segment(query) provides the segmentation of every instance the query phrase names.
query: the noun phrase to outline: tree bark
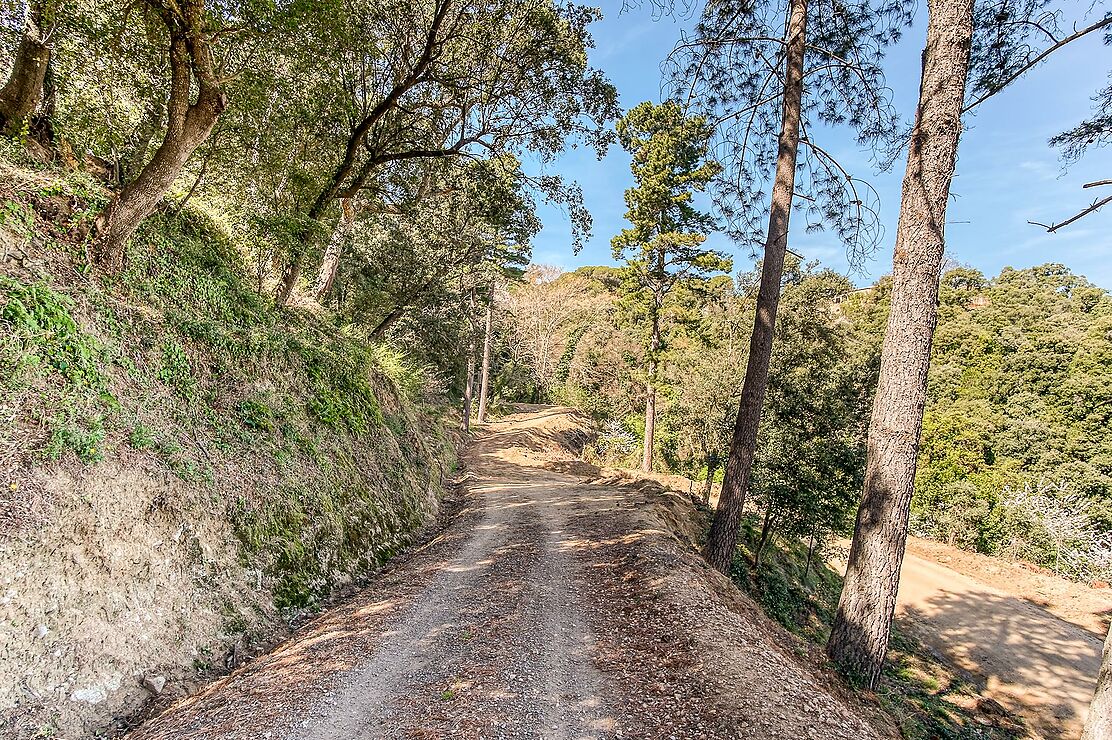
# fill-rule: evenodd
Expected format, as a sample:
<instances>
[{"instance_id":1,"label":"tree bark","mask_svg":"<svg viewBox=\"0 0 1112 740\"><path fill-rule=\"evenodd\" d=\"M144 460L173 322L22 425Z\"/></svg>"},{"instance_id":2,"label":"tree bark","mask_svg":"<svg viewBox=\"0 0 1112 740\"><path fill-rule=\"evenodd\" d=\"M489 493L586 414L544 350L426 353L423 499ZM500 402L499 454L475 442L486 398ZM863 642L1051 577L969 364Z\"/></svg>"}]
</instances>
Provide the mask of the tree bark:
<instances>
[{"instance_id":1,"label":"tree bark","mask_svg":"<svg viewBox=\"0 0 1112 740\"><path fill-rule=\"evenodd\" d=\"M437 276L433 276L410 293L408 297L400 300L394 307L370 332L369 337L373 342L383 339L388 331L404 314L406 309L410 307L432 284Z\"/></svg>"},{"instance_id":2,"label":"tree bark","mask_svg":"<svg viewBox=\"0 0 1112 740\"><path fill-rule=\"evenodd\" d=\"M1112 740L1112 627L1111 625L1104 645L1102 662L1093 699L1091 703L1081 740Z\"/></svg>"},{"instance_id":3,"label":"tree bark","mask_svg":"<svg viewBox=\"0 0 1112 740\"><path fill-rule=\"evenodd\" d=\"M378 341L385 337L387 331L403 316L408 304L402 303L395 306L372 330L369 335L370 341Z\"/></svg>"},{"instance_id":4,"label":"tree bark","mask_svg":"<svg viewBox=\"0 0 1112 740\"><path fill-rule=\"evenodd\" d=\"M772 192L769 225L765 243L761 278L756 307L756 314L739 408L735 423L719 501L709 536L705 554L709 562L722 572L728 572L735 553L741 517L750 480L763 404L767 386L784 262L787 248L789 223L795 182L802 104L807 11L807 0L791 0L789 8L781 130L779 136L778 156Z\"/></svg>"},{"instance_id":5,"label":"tree bark","mask_svg":"<svg viewBox=\"0 0 1112 740\"><path fill-rule=\"evenodd\" d=\"M339 226L332 234L322 260L321 266L314 292L317 302L323 305L333 285L337 272L344 244L352 239L355 217L351 198L345 198L340 200L341 210L341 222Z\"/></svg>"},{"instance_id":6,"label":"tree bark","mask_svg":"<svg viewBox=\"0 0 1112 740\"><path fill-rule=\"evenodd\" d=\"M649 354L647 368L645 424L644 444L642 464L642 471L651 472L653 468L653 461L655 430L656 402L656 376L658 364L657 358L660 348L660 321L659 317L660 307L659 301L654 295L654 301L651 319L651 333Z\"/></svg>"},{"instance_id":7,"label":"tree bark","mask_svg":"<svg viewBox=\"0 0 1112 740\"><path fill-rule=\"evenodd\" d=\"M948 196L957 156L972 34L972 0L928 0L928 24L918 110L910 141L894 255L891 305L882 351L880 375L869 427L865 482L848 559L848 567L827 651L836 664L871 688L876 686L885 656L907 536L907 526L915 476L933 332L936 324L939 277L944 249L944 229Z\"/></svg>"},{"instance_id":8,"label":"tree bark","mask_svg":"<svg viewBox=\"0 0 1112 740\"><path fill-rule=\"evenodd\" d=\"M476 344L474 326L474 294L473 289L470 298L468 313L469 336L465 371L466 375L464 389L461 429L464 433L469 432L472 406L475 365Z\"/></svg>"},{"instance_id":9,"label":"tree bark","mask_svg":"<svg viewBox=\"0 0 1112 740\"><path fill-rule=\"evenodd\" d=\"M43 3L29 2L27 9L23 30L9 78L0 92L0 131L7 136L18 136L30 128L31 120L43 97L43 92L51 51L45 40L42 27Z\"/></svg>"},{"instance_id":10,"label":"tree bark","mask_svg":"<svg viewBox=\"0 0 1112 740\"><path fill-rule=\"evenodd\" d=\"M168 121L165 136L152 157L133 180L117 193L95 220L93 257L100 267L110 271L122 269L125 260L127 243L143 220L150 215L168 191L195 150L206 140L227 103L216 74L212 51L207 40L209 34L204 27L204 0L188 0L173 6L155 6L170 32L171 86L167 105ZM198 84L198 97L191 103L191 88L194 76Z\"/></svg>"},{"instance_id":11,"label":"tree bark","mask_svg":"<svg viewBox=\"0 0 1112 740\"><path fill-rule=\"evenodd\" d=\"M290 258L283 271L277 288L275 294L275 301L279 306L283 306L287 304L300 278L301 266L301 258L300 253L294 253ZM307 237L299 237L297 241L303 244L307 242Z\"/></svg>"},{"instance_id":12,"label":"tree bark","mask_svg":"<svg viewBox=\"0 0 1112 740\"><path fill-rule=\"evenodd\" d=\"M493 320L493 296L487 307L485 325L480 382L479 405L478 403L477 419L479 423L485 422L489 398L489 383L491 351Z\"/></svg>"},{"instance_id":13,"label":"tree bark","mask_svg":"<svg viewBox=\"0 0 1112 740\"><path fill-rule=\"evenodd\" d=\"M472 406L474 374L475 374L475 339L472 337L469 342L467 353L466 366L465 370L466 374L463 401L461 428L465 433L470 431L470 422Z\"/></svg>"}]
</instances>

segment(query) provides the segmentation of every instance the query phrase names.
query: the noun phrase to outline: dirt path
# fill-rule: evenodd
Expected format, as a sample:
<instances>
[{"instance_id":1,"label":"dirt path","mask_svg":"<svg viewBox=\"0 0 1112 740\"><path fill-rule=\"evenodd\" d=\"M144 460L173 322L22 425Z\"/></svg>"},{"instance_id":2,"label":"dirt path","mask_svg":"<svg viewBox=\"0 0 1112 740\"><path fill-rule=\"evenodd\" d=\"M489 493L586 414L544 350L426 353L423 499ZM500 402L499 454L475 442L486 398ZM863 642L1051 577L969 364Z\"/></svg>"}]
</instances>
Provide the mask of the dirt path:
<instances>
[{"instance_id":1,"label":"dirt path","mask_svg":"<svg viewBox=\"0 0 1112 740\"><path fill-rule=\"evenodd\" d=\"M986 569L1019 568L982 558L985 563L967 562L969 555L962 555L965 574L918 554L941 558L939 547L912 542L903 566L898 597L898 619L912 634L958 667L969 672L986 687L986 693L1029 721L1030 725L1048 738L1079 738L1099 668L1103 636L1060 617L1041 606L1019 597L1030 577L1012 572L1007 590L983 582L994 578ZM1083 594L1073 600L1105 604L1107 614L1112 605L1103 595ZM1099 621L1093 614L1080 615L1075 607L1066 614L1074 621L1086 624ZM1074 590L1088 589L1074 584Z\"/></svg>"},{"instance_id":2,"label":"dirt path","mask_svg":"<svg viewBox=\"0 0 1112 740\"><path fill-rule=\"evenodd\" d=\"M135 731L131 738L262 738L308 740L339 738L814 738L856 740L879 735L862 717L872 716L832 678L795 657L768 622L718 574L705 566L682 540L690 505L672 494L584 482L598 473L575 461L565 449L577 426L569 410L534 406L483 430L467 455L466 506L435 540L389 567L362 595L320 616L282 646ZM873 716L884 737L891 727Z\"/></svg>"}]
</instances>

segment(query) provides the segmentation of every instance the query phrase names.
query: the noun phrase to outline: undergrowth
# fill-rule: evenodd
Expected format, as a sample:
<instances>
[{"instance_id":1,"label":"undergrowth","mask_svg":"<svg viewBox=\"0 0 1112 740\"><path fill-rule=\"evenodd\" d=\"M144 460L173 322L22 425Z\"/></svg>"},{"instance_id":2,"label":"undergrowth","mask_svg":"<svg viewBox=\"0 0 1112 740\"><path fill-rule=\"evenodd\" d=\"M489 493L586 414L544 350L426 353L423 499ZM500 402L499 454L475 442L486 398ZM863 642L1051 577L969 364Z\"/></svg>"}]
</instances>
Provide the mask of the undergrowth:
<instances>
[{"instance_id":1,"label":"undergrowth","mask_svg":"<svg viewBox=\"0 0 1112 740\"><path fill-rule=\"evenodd\" d=\"M896 721L903 735L912 740L1008 740L1029 737L1018 719L975 711L982 698L978 687L896 627L891 636L887 661L876 694L877 700ZM760 568L755 571L751 568L753 547L759 538L759 522L749 519L744 522L741 541L731 574L734 581L759 602L766 613L794 634L817 646L824 646L834 617L843 578L818 556L807 566L807 542L776 542L766 547Z\"/></svg>"},{"instance_id":2,"label":"undergrowth","mask_svg":"<svg viewBox=\"0 0 1112 740\"><path fill-rule=\"evenodd\" d=\"M89 279L83 244L73 241L74 225L99 206L103 191L79 175L30 173L0 200L0 236L23 244L33 239L49 257L32 271L0 265L0 437L25 471L48 465L93 466L138 455L198 488L197 501L218 501L237 536L245 564L265 571L278 607L310 606L337 585L391 556L423 518L441 482L439 459L452 457L436 403L425 397L428 373L394 348L369 344L312 314L280 309L246 276L243 240L201 202L149 218L131 246L125 272L102 280ZM36 212L36 204L59 194L79 206L49 220Z\"/></svg>"}]
</instances>

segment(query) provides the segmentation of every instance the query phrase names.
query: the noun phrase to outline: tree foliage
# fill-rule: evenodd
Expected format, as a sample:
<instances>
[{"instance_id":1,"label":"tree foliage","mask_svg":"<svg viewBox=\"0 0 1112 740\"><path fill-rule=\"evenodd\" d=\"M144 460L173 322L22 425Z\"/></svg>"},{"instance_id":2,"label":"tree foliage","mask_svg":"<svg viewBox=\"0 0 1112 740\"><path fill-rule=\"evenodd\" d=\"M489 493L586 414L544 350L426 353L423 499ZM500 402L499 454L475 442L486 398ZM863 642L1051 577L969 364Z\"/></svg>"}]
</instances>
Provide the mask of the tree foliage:
<instances>
[{"instance_id":1,"label":"tree foliage","mask_svg":"<svg viewBox=\"0 0 1112 740\"><path fill-rule=\"evenodd\" d=\"M848 246L852 259L863 260L877 245L882 235L877 217L878 200L872 188L838 162L821 144L819 133L825 126L849 126L862 146L882 155L900 133L899 120L891 104L881 65L886 47L899 39L916 5L908 0L833 2L814 0L808 3L800 133L801 151L796 189L810 230L829 228ZM677 97L706 117L718 129L713 154L725 166L715 188L715 204L726 220L731 237L754 248L763 243L772 164L777 158L784 74L781 64L786 52L785 21L787 2L717 2L708 5L694 33L680 41L668 62Z\"/></svg>"},{"instance_id":2,"label":"tree foliage","mask_svg":"<svg viewBox=\"0 0 1112 740\"><path fill-rule=\"evenodd\" d=\"M972 550L1026 559L1053 569L1056 556L1045 522L1015 503L1018 493L1043 481L1084 503L1086 521L1097 539L1112 528L1112 343L1112 296L1057 263L1021 270L1008 268L992 279L969 267L949 268L941 278L939 320L933 351L911 518L912 533ZM864 436L890 297L890 277L861 290L830 270L790 263L754 473L755 510L772 511L771 536L847 535L864 465ZM568 401L592 413L605 431L600 452L611 464L632 465L642 437L639 373L645 348L640 326L620 319L622 282L613 268L584 268L564 275L551 271L513 289L515 311L507 319L516 345L531 336L543 350L517 353L516 367L534 368L535 357L546 356L546 381L535 396L533 385L502 387L509 397ZM665 346L658 386L661 399L658 446L664 471L719 480L739 395L755 296L755 275L747 272L736 282L726 277L681 281L663 307ZM1097 577L1098 569L1061 569L1077 577Z\"/></svg>"}]
</instances>

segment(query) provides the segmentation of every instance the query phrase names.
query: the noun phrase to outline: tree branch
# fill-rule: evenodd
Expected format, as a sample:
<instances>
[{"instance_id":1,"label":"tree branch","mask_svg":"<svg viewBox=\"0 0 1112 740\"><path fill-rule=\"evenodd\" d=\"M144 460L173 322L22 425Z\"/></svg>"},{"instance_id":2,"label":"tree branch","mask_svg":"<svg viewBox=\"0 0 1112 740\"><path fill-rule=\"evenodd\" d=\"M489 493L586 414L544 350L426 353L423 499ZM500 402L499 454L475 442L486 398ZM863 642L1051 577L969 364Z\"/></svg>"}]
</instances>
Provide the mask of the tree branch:
<instances>
[{"instance_id":1,"label":"tree branch","mask_svg":"<svg viewBox=\"0 0 1112 740\"><path fill-rule=\"evenodd\" d=\"M973 102L963 108L963 113L967 112L981 103L1000 92L1017 79L1039 63L1056 50L1090 33L1112 25L1112 13L1101 20L1056 42L1014 72L1002 83Z\"/></svg>"},{"instance_id":2,"label":"tree branch","mask_svg":"<svg viewBox=\"0 0 1112 740\"><path fill-rule=\"evenodd\" d=\"M1054 233L1080 219L1088 214L1098 210L1105 205L1112 202L1112 195L1103 199L1095 201L1088 207L1063 222L1056 224L1045 224L1033 221L1028 221L1029 224L1045 228L1048 233Z\"/></svg>"}]
</instances>

